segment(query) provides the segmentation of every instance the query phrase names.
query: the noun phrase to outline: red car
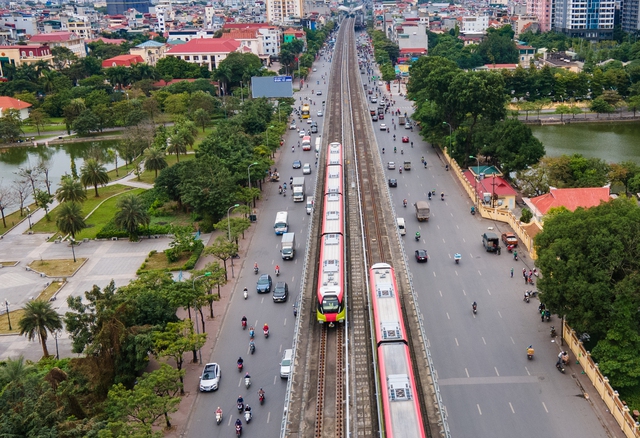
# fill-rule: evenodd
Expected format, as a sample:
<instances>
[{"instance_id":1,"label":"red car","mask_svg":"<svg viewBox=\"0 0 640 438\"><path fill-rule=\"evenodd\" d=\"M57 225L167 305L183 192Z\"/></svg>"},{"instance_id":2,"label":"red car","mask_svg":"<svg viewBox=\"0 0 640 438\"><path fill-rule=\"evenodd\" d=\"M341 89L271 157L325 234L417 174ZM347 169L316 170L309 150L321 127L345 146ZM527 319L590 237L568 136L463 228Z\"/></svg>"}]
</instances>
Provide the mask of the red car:
<instances>
[{"instance_id":1,"label":"red car","mask_svg":"<svg viewBox=\"0 0 640 438\"><path fill-rule=\"evenodd\" d=\"M407 136L403 136L402 138L402 142L405 143L409 143L409 137Z\"/></svg>"},{"instance_id":2,"label":"red car","mask_svg":"<svg viewBox=\"0 0 640 438\"><path fill-rule=\"evenodd\" d=\"M378 116L379 120L384 120L384 114L379 114Z\"/></svg>"}]
</instances>

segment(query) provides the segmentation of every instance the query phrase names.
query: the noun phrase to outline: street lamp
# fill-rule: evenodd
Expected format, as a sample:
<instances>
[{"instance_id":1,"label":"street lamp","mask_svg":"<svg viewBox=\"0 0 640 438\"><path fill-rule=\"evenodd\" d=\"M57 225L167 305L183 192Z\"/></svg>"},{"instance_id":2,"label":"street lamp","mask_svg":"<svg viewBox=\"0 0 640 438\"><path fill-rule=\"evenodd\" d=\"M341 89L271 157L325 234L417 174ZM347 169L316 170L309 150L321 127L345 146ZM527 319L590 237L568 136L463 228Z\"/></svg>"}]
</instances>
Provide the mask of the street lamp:
<instances>
[{"instance_id":1,"label":"street lamp","mask_svg":"<svg viewBox=\"0 0 640 438\"><path fill-rule=\"evenodd\" d=\"M54 334L56 350L56 360L59 360L59 356L58 341L58 337L60 330L56 330L52 333Z\"/></svg>"},{"instance_id":2,"label":"street lamp","mask_svg":"<svg viewBox=\"0 0 640 438\"><path fill-rule=\"evenodd\" d=\"M4 302L6 310L7 317L8 321L9 331L12 331L12 329L9 312L9 304L7 300L5 298Z\"/></svg>"},{"instance_id":3,"label":"street lamp","mask_svg":"<svg viewBox=\"0 0 640 438\"><path fill-rule=\"evenodd\" d=\"M250 191L251 189L250 173L250 169L253 165L257 165L258 163L259 162L254 162L248 166L248 186Z\"/></svg>"},{"instance_id":4,"label":"street lamp","mask_svg":"<svg viewBox=\"0 0 640 438\"><path fill-rule=\"evenodd\" d=\"M477 171L476 169L474 180L475 178L476 183L474 189L475 187L476 199L476 208L478 208L478 191L479 171L479 160L477 157L473 156L469 156L470 159L476 159L477 163Z\"/></svg>"},{"instance_id":5,"label":"street lamp","mask_svg":"<svg viewBox=\"0 0 640 438\"><path fill-rule=\"evenodd\" d=\"M451 156L452 153L451 148L451 143L452 131L452 127L449 123L445 121L444 123L443 121L443 125L448 125L450 131L449 142L449 155Z\"/></svg>"},{"instance_id":6,"label":"street lamp","mask_svg":"<svg viewBox=\"0 0 640 438\"><path fill-rule=\"evenodd\" d=\"M31 212L29 208L30 207L25 207L26 210L28 214L27 216L29 224L29 228L32 229L32 224L30 220L31 216Z\"/></svg>"},{"instance_id":7,"label":"street lamp","mask_svg":"<svg viewBox=\"0 0 640 438\"><path fill-rule=\"evenodd\" d=\"M201 275L194 278L192 284L193 289L195 294L195 281L200 278L205 277L209 277L213 273L209 272L205 272L205 273ZM194 304L194 310L196 322L196 331L197 335L199 335L198 316L198 312ZM199 364L203 363L202 362L201 357L201 348L199 348Z\"/></svg>"}]
</instances>

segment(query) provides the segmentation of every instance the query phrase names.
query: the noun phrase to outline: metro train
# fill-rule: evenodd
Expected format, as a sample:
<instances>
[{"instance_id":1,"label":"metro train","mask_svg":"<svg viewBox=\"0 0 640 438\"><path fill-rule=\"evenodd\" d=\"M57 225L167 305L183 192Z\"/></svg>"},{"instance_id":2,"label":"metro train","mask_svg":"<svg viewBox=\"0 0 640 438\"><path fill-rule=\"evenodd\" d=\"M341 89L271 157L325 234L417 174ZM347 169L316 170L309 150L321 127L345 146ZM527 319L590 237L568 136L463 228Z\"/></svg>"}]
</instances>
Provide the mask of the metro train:
<instances>
[{"instance_id":1,"label":"metro train","mask_svg":"<svg viewBox=\"0 0 640 438\"><path fill-rule=\"evenodd\" d=\"M403 319L401 304L393 267L386 263L374 263L370 269L369 276L374 318L374 325L380 384L380 395L382 399L384 426L386 437L409 437L422 438L426 437L417 391L406 332L407 328Z\"/></svg>"},{"instance_id":2,"label":"metro train","mask_svg":"<svg viewBox=\"0 0 640 438\"><path fill-rule=\"evenodd\" d=\"M342 163L343 157L343 145L337 142L333 142L328 145L323 200L319 270L317 289L317 318L319 323L329 323L331 327L337 322L344 322L346 314L344 303L345 288L344 284L345 270L345 235L344 231L345 223L345 209L343 197L344 171Z\"/></svg>"}]
</instances>

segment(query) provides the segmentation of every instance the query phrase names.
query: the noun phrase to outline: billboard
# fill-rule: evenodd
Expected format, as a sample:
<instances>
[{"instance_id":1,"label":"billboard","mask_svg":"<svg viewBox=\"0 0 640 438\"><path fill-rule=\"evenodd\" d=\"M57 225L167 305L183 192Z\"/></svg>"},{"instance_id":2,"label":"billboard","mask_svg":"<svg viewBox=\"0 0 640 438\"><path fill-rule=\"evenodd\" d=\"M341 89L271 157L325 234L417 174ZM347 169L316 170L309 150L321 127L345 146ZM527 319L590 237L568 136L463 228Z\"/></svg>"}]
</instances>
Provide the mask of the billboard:
<instances>
[{"instance_id":1,"label":"billboard","mask_svg":"<svg viewBox=\"0 0 640 438\"><path fill-rule=\"evenodd\" d=\"M265 97L268 98L288 98L293 96L293 82L291 76L268 76L264 77L251 77L251 90L253 98Z\"/></svg>"}]
</instances>

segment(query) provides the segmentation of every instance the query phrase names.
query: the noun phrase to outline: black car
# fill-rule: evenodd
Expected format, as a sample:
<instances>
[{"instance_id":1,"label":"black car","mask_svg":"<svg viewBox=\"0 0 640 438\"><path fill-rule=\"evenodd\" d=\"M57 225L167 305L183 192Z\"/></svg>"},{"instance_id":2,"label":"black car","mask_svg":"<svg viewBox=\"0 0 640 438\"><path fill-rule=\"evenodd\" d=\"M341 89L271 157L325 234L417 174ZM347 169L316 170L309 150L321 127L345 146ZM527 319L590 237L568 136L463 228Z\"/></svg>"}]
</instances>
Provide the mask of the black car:
<instances>
[{"instance_id":1,"label":"black car","mask_svg":"<svg viewBox=\"0 0 640 438\"><path fill-rule=\"evenodd\" d=\"M427 262L428 260L427 250L423 249L420 249L415 251L415 257L418 262Z\"/></svg>"},{"instance_id":2,"label":"black car","mask_svg":"<svg viewBox=\"0 0 640 438\"><path fill-rule=\"evenodd\" d=\"M276 302L286 302L288 298L288 286L286 282L277 282L274 289L273 294L273 301Z\"/></svg>"},{"instance_id":3,"label":"black car","mask_svg":"<svg viewBox=\"0 0 640 438\"><path fill-rule=\"evenodd\" d=\"M397 187L397 179L394 178L390 178L388 181L389 187Z\"/></svg>"},{"instance_id":4,"label":"black car","mask_svg":"<svg viewBox=\"0 0 640 438\"><path fill-rule=\"evenodd\" d=\"M258 280L257 285L257 292L260 293L267 293L271 292L272 284L272 279L270 275L268 274L261 274Z\"/></svg>"},{"instance_id":5,"label":"black car","mask_svg":"<svg viewBox=\"0 0 640 438\"><path fill-rule=\"evenodd\" d=\"M293 163L292 167L295 169L297 169L301 168L302 164L300 160L295 160Z\"/></svg>"}]
</instances>

